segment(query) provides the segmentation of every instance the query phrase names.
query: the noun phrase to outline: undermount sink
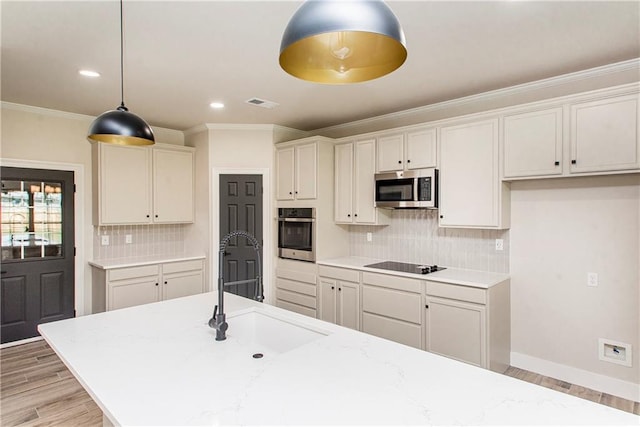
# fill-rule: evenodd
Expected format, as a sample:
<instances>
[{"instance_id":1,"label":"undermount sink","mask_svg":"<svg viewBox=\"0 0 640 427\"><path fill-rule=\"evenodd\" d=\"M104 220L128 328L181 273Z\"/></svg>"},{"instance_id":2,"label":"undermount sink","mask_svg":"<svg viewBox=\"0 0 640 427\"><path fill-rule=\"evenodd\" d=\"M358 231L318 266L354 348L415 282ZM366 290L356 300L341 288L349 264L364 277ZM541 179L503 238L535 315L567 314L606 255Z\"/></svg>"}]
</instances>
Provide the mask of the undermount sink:
<instances>
[{"instance_id":1,"label":"undermount sink","mask_svg":"<svg viewBox=\"0 0 640 427\"><path fill-rule=\"evenodd\" d=\"M327 336L329 332L318 330L299 324L289 319L281 318L275 314L256 308L246 310L230 313L227 318L228 326L227 339L237 341L240 346L247 347L252 353L259 353L265 356L281 354Z\"/></svg>"}]
</instances>

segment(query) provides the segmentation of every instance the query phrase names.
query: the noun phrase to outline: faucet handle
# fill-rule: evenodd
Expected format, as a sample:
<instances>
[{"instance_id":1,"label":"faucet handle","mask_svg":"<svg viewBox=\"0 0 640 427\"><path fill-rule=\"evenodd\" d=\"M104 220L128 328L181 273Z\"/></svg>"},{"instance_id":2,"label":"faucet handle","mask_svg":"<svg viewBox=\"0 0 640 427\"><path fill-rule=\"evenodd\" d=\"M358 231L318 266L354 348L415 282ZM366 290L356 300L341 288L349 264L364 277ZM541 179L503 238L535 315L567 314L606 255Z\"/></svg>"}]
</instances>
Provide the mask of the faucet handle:
<instances>
[{"instance_id":1,"label":"faucet handle","mask_svg":"<svg viewBox=\"0 0 640 427\"><path fill-rule=\"evenodd\" d=\"M216 327L215 321L216 321L218 306L219 305L215 305L212 318L210 319L208 323L209 327L214 328Z\"/></svg>"}]
</instances>

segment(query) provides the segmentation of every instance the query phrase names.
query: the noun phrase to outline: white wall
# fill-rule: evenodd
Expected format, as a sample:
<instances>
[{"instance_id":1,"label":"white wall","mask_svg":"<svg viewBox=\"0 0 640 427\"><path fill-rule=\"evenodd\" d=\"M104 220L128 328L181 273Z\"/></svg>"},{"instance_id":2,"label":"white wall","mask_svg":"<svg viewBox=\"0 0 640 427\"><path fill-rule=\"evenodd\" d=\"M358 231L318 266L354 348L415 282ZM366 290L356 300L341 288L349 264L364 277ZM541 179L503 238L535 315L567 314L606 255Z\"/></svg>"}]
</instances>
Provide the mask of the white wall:
<instances>
[{"instance_id":1,"label":"white wall","mask_svg":"<svg viewBox=\"0 0 640 427\"><path fill-rule=\"evenodd\" d=\"M86 262L93 258L92 198L91 194L92 182L91 145L86 139L87 131L94 117L46 109L3 102L1 112L1 135L0 156L4 165L5 160L37 161L43 165L68 164L80 165L84 171L84 181L79 186L83 192L80 198L83 202L84 224L81 230L76 230L76 239L82 239L84 250L83 257ZM90 267L85 262L84 277L76 277L77 285L84 288L84 307L77 306L78 313L91 314L91 276ZM183 145L183 134L179 131L153 127L157 142Z\"/></svg>"},{"instance_id":2,"label":"white wall","mask_svg":"<svg viewBox=\"0 0 640 427\"><path fill-rule=\"evenodd\" d=\"M568 381L594 386L594 378L580 378L585 372L608 377L635 384L635 391L640 380L640 175L614 176L514 182L511 187L512 227L510 232L511 256L512 351L515 356L511 364L535 370L544 374L553 374L554 369ZM633 348L633 367L627 367L598 360L598 338L605 338L631 344ZM597 272L600 283L597 287L587 287L587 272Z\"/></svg>"}]
</instances>

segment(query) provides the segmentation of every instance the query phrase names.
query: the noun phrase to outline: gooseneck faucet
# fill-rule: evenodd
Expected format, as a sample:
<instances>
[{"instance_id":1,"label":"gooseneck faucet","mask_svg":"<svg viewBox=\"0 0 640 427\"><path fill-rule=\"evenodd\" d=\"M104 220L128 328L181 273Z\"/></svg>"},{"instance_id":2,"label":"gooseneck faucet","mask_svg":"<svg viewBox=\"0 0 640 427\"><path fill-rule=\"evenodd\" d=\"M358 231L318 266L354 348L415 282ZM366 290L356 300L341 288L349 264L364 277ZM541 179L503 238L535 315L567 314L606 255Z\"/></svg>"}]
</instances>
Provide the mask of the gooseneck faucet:
<instances>
[{"instance_id":1,"label":"gooseneck faucet","mask_svg":"<svg viewBox=\"0 0 640 427\"><path fill-rule=\"evenodd\" d=\"M210 327L216 329L216 340L221 341L226 339L226 332L228 328L228 324L226 321L226 315L224 311L224 288L228 286L250 283L256 283L255 291L253 299L259 302L263 302L264 298L261 271L260 245L256 238L251 234L245 231L239 230L235 230L224 236L219 245L218 264L218 303L214 308L213 315L208 323ZM244 237L252 244L257 255L257 274L255 279L243 280L225 283L223 275L224 271L224 258L229 241L235 237Z\"/></svg>"}]
</instances>

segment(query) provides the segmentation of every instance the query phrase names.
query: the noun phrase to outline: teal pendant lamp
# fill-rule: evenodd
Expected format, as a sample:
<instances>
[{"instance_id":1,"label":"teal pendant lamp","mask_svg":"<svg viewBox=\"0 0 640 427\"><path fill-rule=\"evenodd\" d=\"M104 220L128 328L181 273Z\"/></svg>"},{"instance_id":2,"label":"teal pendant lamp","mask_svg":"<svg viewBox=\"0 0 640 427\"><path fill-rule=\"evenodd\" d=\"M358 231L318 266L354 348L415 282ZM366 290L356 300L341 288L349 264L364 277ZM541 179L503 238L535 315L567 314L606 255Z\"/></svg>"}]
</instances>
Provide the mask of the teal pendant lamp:
<instances>
[{"instance_id":1,"label":"teal pendant lamp","mask_svg":"<svg viewBox=\"0 0 640 427\"><path fill-rule=\"evenodd\" d=\"M121 105L115 110L111 110L104 113L97 117L90 126L87 137L90 142L98 142L125 145L133 145L138 146L149 145L153 145L155 142L154 134L150 126L140 117L130 112L124 104L124 73L123 58L124 54L123 29L123 0L120 0L120 66L121 88Z\"/></svg>"},{"instance_id":2,"label":"teal pendant lamp","mask_svg":"<svg viewBox=\"0 0 640 427\"><path fill-rule=\"evenodd\" d=\"M316 83L343 84L362 82L381 77L394 71L405 62L407 55L405 36L398 20L389 7L382 0L307 0L294 14L285 30L281 44L279 60L280 66L288 73L298 78Z\"/></svg>"}]
</instances>

